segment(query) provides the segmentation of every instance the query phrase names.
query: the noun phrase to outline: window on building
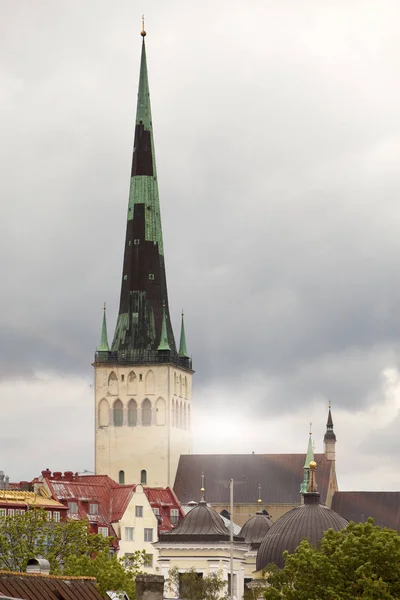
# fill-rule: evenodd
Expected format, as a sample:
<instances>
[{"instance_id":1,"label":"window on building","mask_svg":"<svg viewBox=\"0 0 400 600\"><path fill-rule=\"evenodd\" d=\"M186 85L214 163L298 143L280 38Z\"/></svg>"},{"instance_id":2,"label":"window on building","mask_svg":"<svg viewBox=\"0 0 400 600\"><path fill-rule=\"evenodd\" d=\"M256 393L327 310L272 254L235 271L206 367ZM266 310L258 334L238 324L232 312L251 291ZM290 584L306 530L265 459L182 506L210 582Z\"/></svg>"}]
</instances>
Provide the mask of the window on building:
<instances>
[{"instance_id":1,"label":"window on building","mask_svg":"<svg viewBox=\"0 0 400 600\"><path fill-rule=\"evenodd\" d=\"M144 528L144 541L147 542L153 542L153 529L149 528Z\"/></svg>"},{"instance_id":2,"label":"window on building","mask_svg":"<svg viewBox=\"0 0 400 600\"><path fill-rule=\"evenodd\" d=\"M135 509L135 516L138 517L143 517L143 506L136 506Z\"/></svg>"},{"instance_id":3,"label":"window on building","mask_svg":"<svg viewBox=\"0 0 400 600\"><path fill-rule=\"evenodd\" d=\"M108 527L101 526L103 527L98 527L98 534L103 536L104 537L108 537L109 533Z\"/></svg>"},{"instance_id":4,"label":"window on building","mask_svg":"<svg viewBox=\"0 0 400 600\"><path fill-rule=\"evenodd\" d=\"M179 520L179 510L177 509L171 509L170 511L170 515L171 523L173 524L177 524Z\"/></svg>"},{"instance_id":5,"label":"window on building","mask_svg":"<svg viewBox=\"0 0 400 600\"><path fill-rule=\"evenodd\" d=\"M7 513L6 509L4 509L0 508L0 517L5 517L6 515L6 511Z\"/></svg>"},{"instance_id":6,"label":"window on building","mask_svg":"<svg viewBox=\"0 0 400 600\"><path fill-rule=\"evenodd\" d=\"M132 427L137 425L137 404L135 400L131 399L128 405L128 425Z\"/></svg>"},{"instance_id":7,"label":"window on building","mask_svg":"<svg viewBox=\"0 0 400 600\"><path fill-rule=\"evenodd\" d=\"M122 402L118 399L119 400L116 400L113 406L113 420L114 426L115 426L119 427L123 425L123 406Z\"/></svg>"},{"instance_id":8,"label":"window on building","mask_svg":"<svg viewBox=\"0 0 400 600\"><path fill-rule=\"evenodd\" d=\"M141 484L147 484L147 474L146 470L141 470L141 474L140 481Z\"/></svg>"},{"instance_id":9,"label":"window on building","mask_svg":"<svg viewBox=\"0 0 400 600\"><path fill-rule=\"evenodd\" d=\"M61 513L57 511L54 511L53 514L53 521L56 522L60 522L60 515Z\"/></svg>"},{"instance_id":10,"label":"window on building","mask_svg":"<svg viewBox=\"0 0 400 600\"><path fill-rule=\"evenodd\" d=\"M153 567L153 556L154 555L145 553L144 556L144 566L147 567Z\"/></svg>"},{"instance_id":11,"label":"window on building","mask_svg":"<svg viewBox=\"0 0 400 600\"><path fill-rule=\"evenodd\" d=\"M18 515L23 515L25 511L24 509L15 509L15 513L16 517Z\"/></svg>"},{"instance_id":12,"label":"window on building","mask_svg":"<svg viewBox=\"0 0 400 600\"><path fill-rule=\"evenodd\" d=\"M98 504L96 503L90 503L89 506L89 514L92 515L97 515L98 513Z\"/></svg>"},{"instance_id":13,"label":"window on building","mask_svg":"<svg viewBox=\"0 0 400 600\"><path fill-rule=\"evenodd\" d=\"M134 541L135 537L134 536L134 527L125 527L125 541Z\"/></svg>"},{"instance_id":14,"label":"window on building","mask_svg":"<svg viewBox=\"0 0 400 600\"><path fill-rule=\"evenodd\" d=\"M237 594L237 578L236 574L233 574L233 596L236 596ZM230 597L231 593L231 576L229 572L228 574L228 594Z\"/></svg>"},{"instance_id":15,"label":"window on building","mask_svg":"<svg viewBox=\"0 0 400 600\"><path fill-rule=\"evenodd\" d=\"M154 514L157 516L161 515L160 514L160 509L158 507L154 507L153 510Z\"/></svg>"},{"instance_id":16,"label":"window on building","mask_svg":"<svg viewBox=\"0 0 400 600\"><path fill-rule=\"evenodd\" d=\"M120 485L124 485L125 483L125 474L123 470L120 470L119 473L119 483Z\"/></svg>"},{"instance_id":17,"label":"window on building","mask_svg":"<svg viewBox=\"0 0 400 600\"><path fill-rule=\"evenodd\" d=\"M131 553L126 553L125 552L124 557L125 568L128 569L134 566L135 562L135 554Z\"/></svg>"},{"instance_id":18,"label":"window on building","mask_svg":"<svg viewBox=\"0 0 400 600\"><path fill-rule=\"evenodd\" d=\"M77 502L68 502L68 509L71 514L77 514L78 512L78 506Z\"/></svg>"},{"instance_id":19,"label":"window on building","mask_svg":"<svg viewBox=\"0 0 400 600\"><path fill-rule=\"evenodd\" d=\"M15 514L15 509L8 509L8 516L14 516Z\"/></svg>"},{"instance_id":20,"label":"window on building","mask_svg":"<svg viewBox=\"0 0 400 600\"><path fill-rule=\"evenodd\" d=\"M152 421L152 413L151 404L150 400L146 398L143 402L142 405L142 425L145 426L150 426Z\"/></svg>"},{"instance_id":21,"label":"window on building","mask_svg":"<svg viewBox=\"0 0 400 600\"><path fill-rule=\"evenodd\" d=\"M47 520L50 521L52 520L52 511L46 511L47 515Z\"/></svg>"}]
</instances>

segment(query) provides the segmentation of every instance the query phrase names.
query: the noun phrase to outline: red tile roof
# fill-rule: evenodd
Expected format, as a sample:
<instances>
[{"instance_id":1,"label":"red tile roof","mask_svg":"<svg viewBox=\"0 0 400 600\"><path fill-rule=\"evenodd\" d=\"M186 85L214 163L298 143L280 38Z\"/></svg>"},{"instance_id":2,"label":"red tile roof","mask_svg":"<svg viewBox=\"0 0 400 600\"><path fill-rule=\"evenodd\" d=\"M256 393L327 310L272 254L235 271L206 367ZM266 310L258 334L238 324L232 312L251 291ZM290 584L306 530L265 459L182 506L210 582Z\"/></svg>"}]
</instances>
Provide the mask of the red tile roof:
<instances>
[{"instance_id":1,"label":"red tile roof","mask_svg":"<svg viewBox=\"0 0 400 600\"><path fill-rule=\"evenodd\" d=\"M78 505L78 515L68 513L69 518L88 518L89 522L97 526L110 526L121 519L136 489L137 485L120 485L106 475L80 475L67 472L63 475L57 472L43 471L42 476L48 487L53 498L65 503L75 501ZM184 515L183 511L175 494L171 488L152 488L143 486L147 498L152 508L158 508L161 518L160 531L169 531L173 526L170 513L170 509L178 509L179 521ZM98 514L90 514L89 504L98 504Z\"/></svg>"},{"instance_id":2,"label":"red tile roof","mask_svg":"<svg viewBox=\"0 0 400 600\"><path fill-rule=\"evenodd\" d=\"M185 516L183 510L175 494L171 488L146 488L144 490L147 497L152 508L158 508L161 518L161 522L159 528L159 532L165 532L171 530L176 523L172 523L170 512L171 509L178 509L178 522Z\"/></svg>"}]
</instances>

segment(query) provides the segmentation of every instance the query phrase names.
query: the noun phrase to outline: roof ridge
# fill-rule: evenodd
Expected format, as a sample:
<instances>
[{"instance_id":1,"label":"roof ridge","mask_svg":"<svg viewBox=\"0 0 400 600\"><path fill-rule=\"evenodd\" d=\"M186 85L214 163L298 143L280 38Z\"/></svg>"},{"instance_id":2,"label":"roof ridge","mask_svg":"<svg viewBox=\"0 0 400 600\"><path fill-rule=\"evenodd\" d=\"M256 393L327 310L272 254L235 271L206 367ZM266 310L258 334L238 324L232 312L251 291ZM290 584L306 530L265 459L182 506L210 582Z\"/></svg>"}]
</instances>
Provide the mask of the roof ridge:
<instances>
[{"instance_id":1,"label":"roof ridge","mask_svg":"<svg viewBox=\"0 0 400 600\"><path fill-rule=\"evenodd\" d=\"M96 577L84 576L75 576L55 575L40 573L35 573L19 572L4 570L0 570L0 575L14 576L31 577L37 577L41 578L43 577L52 579L67 580L81 580L96 581Z\"/></svg>"}]
</instances>

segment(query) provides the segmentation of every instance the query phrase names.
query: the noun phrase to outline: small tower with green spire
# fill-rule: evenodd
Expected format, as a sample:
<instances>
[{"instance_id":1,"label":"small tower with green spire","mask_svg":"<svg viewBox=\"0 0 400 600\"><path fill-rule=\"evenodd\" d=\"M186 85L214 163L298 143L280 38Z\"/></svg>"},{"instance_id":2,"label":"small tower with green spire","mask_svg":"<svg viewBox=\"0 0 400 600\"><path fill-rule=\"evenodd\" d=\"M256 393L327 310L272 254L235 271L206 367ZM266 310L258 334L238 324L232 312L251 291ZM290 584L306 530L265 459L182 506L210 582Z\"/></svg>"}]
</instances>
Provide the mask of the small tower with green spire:
<instances>
[{"instance_id":1,"label":"small tower with green spire","mask_svg":"<svg viewBox=\"0 0 400 600\"><path fill-rule=\"evenodd\" d=\"M192 362L187 352L184 328L181 333L181 341L179 351L176 346L169 307L159 194L145 42L146 35L143 22L139 79L132 159L129 182L129 192L119 306L111 349L108 343L105 311L100 345L95 354L95 468L97 474L109 475L113 480L133 484L145 480L150 487L173 486L180 456L191 452L190 422L191 418Z\"/></svg>"},{"instance_id":2,"label":"small tower with green spire","mask_svg":"<svg viewBox=\"0 0 400 600\"><path fill-rule=\"evenodd\" d=\"M101 336L100 346L98 348L98 352L109 352L110 350L108 342L107 328L106 317L106 303L104 303L103 314L103 318Z\"/></svg>"},{"instance_id":3,"label":"small tower with green spire","mask_svg":"<svg viewBox=\"0 0 400 600\"><path fill-rule=\"evenodd\" d=\"M313 448L312 439L311 422L310 427L308 445L307 452L303 469L303 481L300 487L300 493L303 494L307 491L310 475L310 462L314 461L314 452Z\"/></svg>"},{"instance_id":4,"label":"small tower with green spire","mask_svg":"<svg viewBox=\"0 0 400 600\"><path fill-rule=\"evenodd\" d=\"M189 358L189 356L187 352L186 339L185 331L184 318L184 313L182 309L181 320L181 324L180 341L179 352L179 356L183 358Z\"/></svg>"}]
</instances>

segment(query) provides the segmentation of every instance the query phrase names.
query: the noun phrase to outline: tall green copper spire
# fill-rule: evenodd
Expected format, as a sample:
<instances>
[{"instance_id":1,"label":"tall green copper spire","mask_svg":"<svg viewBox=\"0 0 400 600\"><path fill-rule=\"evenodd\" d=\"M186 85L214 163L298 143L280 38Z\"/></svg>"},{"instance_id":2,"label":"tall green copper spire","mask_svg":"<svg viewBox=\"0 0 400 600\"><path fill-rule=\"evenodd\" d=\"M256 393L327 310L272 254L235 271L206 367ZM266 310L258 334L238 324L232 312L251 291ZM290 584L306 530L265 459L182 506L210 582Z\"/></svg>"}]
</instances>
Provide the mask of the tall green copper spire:
<instances>
[{"instance_id":1,"label":"tall green copper spire","mask_svg":"<svg viewBox=\"0 0 400 600\"><path fill-rule=\"evenodd\" d=\"M314 454L312 441L311 422L310 424L310 428L308 444L307 452L303 469L304 475L303 481L300 487L300 493L303 494L307 491L309 481L310 471L310 462L314 462Z\"/></svg>"},{"instance_id":2,"label":"tall green copper spire","mask_svg":"<svg viewBox=\"0 0 400 600\"><path fill-rule=\"evenodd\" d=\"M171 349L169 345L167 331L167 323L166 319L165 304L163 307L161 335L160 340L157 350L161 351L162 350L166 350L170 351Z\"/></svg>"},{"instance_id":3,"label":"tall green copper spire","mask_svg":"<svg viewBox=\"0 0 400 600\"><path fill-rule=\"evenodd\" d=\"M142 43L135 129L127 219L126 237L119 312L112 347L113 353L122 353L125 358L130 357L134 360L141 360L146 353L157 351L164 323L163 314L163 303L165 303L165 321L167 344L172 353L177 354L169 312L163 242L153 132L145 43L146 32L142 29Z\"/></svg>"},{"instance_id":4,"label":"tall green copper spire","mask_svg":"<svg viewBox=\"0 0 400 600\"><path fill-rule=\"evenodd\" d=\"M104 303L103 317L102 328L100 345L98 349L99 352L109 352L110 350L108 342L107 330L106 317L106 304Z\"/></svg>"},{"instance_id":5,"label":"tall green copper spire","mask_svg":"<svg viewBox=\"0 0 400 600\"><path fill-rule=\"evenodd\" d=\"M181 326L180 341L179 352L179 356L182 357L189 358L189 356L187 352L186 341L185 331L184 320L184 314L182 310Z\"/></svg>"}]
</instances>

